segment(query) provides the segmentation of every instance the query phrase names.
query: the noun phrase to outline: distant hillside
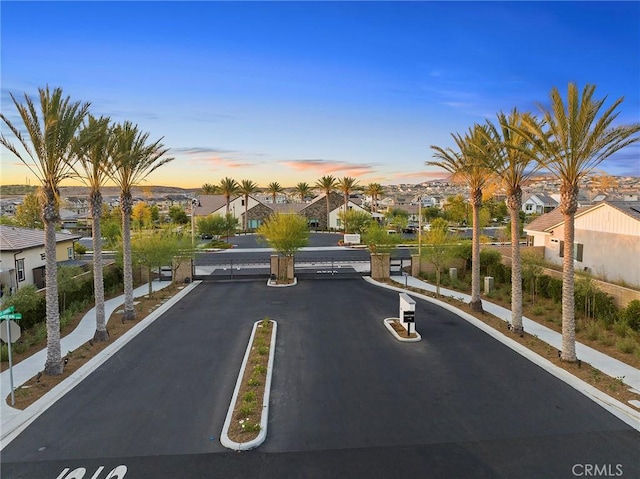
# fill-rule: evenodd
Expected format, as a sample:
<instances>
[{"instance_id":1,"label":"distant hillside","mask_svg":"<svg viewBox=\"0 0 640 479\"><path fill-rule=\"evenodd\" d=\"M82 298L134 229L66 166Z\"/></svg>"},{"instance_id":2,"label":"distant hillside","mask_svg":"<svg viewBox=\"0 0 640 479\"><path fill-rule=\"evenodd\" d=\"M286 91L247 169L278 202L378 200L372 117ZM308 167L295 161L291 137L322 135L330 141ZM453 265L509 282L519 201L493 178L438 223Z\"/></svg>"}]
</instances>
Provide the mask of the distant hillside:
<instances>
[{"instance_id":1,"label":"distant hillside","mask_svg":"<svg viewBox=\"0 0 640 479\"><path fill-rule=\"evenodd\" d=\"M29 185L4 185L0 187L0 195L5 196L19 196L28 194L35 191L37 187Z\"/></svg>"}]
</instances>

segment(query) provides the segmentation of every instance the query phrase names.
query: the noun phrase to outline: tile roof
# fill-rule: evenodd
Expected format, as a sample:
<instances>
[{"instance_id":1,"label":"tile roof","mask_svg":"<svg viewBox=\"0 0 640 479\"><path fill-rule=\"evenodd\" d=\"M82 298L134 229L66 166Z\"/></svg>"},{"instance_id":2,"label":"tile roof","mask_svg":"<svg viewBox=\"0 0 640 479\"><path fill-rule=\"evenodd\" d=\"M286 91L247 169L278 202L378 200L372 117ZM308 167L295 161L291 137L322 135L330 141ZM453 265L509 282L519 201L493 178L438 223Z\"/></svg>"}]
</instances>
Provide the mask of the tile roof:
<instances>
[{"instance_id":1,"label":"tile roof","mask_svg":"<svg viewBox=\"0 0 640 479\"><path fill-rule=\"evenodd\" d=\"M0 248L4 251L16 251L43 246L45 242L45 235L44 230L32 229L4 225L0 225ZM82 236L63 233L56 233L56 242L60 242L78 239Z\"/></svg>"},{"instance_id":2,"label":"tile roof","mask_svg":"<svg viewBox=\"0 0 640 479\"><path fill-rule=\"evenodd\" d=\"M224 207L226 203L225 196L223 195L200 195L198 198L199 202L199 206L196 204L195 213L196 216L207 216ZM230 201L234 199L233 197Z\"/></svg>"}]
</instances>

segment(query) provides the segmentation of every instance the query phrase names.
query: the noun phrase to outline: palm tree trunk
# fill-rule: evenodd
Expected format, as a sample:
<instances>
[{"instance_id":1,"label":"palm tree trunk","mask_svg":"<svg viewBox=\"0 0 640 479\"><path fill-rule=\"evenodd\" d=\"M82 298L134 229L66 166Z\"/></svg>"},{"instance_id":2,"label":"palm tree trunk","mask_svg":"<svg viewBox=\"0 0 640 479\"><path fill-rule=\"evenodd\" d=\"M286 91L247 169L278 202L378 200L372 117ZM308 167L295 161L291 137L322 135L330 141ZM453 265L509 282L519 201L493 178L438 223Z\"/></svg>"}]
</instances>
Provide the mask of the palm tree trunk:
<instances>
[{"instance_id":1,"label":"palm tree trunk","mask_svg":"<svg viewBox=\"0 0 640 479\"><path fill-rule=\"evenodd\" d=\"M473 221L472 254L472 274L470 307L472 311L479 312L483 312L483 308L480 293L480 237L479 212L482 201L482 191L478 189L471 193L471 198Z\"/></svg>"},{"instance_id":2,"label":"palm tree trunk","mask_svg":"<svg viewBox=\"0 0 640 479\"><path fill-rule=\"evenodd\" d=\"M563 184L561 188L561 204L560 206L564 221L564 247L563 270L562 305L562 345L561 360L569 362L577 362L575 343L575 309L574 286L574 268L573 247L575 234L574 225L575 212L577 211L577 200L578 190L577 186Z\"/></svg>"},{"instance_id":3,"label":"palm tree trunk","mask_svg":"<svg viewBox=\"0 0 640 479\"><path fill-rule=\"evenodd\" d=\"M53 376L62 374L63 368L60 339L60 321L57 276L56 245L56 235L55 228L59 217L54 190L48 189L44 191L45 199L42 215L45 230L45 249L46 263L45 270L46 292L46 317L47 339L47 356L44 368L44 373Z\"/></svg>"},{"instance_id":4,"label":"palm tree trunk","mask_svg":"<svg viewBox=\"0 0 640 479\"><path fill-rule=\"evenodd\" d=\"M244 224L244 228L245 234L248 230L248 195L245 195L245 207Z\"/></svg>"},{"instance_id":5,"label":"palm tree trunk","mask_svg":"<svg viewBox=\"0 0 640 479\"><path fill-rule=\"evenodd\" d=\"M519 222L519 212L522 206L522 191L519 187L517 190L511 192L507 199L507 205L509 210L511 222L511 254L512 258L511 287L511 306L512 310L511 321L512 331L516 334L520 334L524 332L522 319L523 301L522 278L522 266L519 239L519 231L520 227Z\"/></svg>"},{"instance_id":6,"label":"palm tree trunk","mask_svg":"<svg viewBox=\"0 0 640 479\"><path fill-rule=\"evenodd\" d=\"M123 275L125 300L124 307L124 320L135 320L135 315L133 291L132 258L130 224L130 217L132 209L132 198L130 193L122 193L120 199L121 203L122 219L123 260Z\"/></svg>"},{"instance_id":7,"label":"palm tree trunk","mask_svg":"<svg viewBox=\"0 0 640 479\"><path fill-rule=\"evenodd\" d=\"M329 231L330 227L330 206L329 197L329 193L327 190L326 195L327 211L326 226L326 230Z\"/></svg>"},{"instance_id":8,"label":"palm tree trunk","mask_svg":"<svg viewBox=\"0 0 640 479\"><path fill-rule=\"evenodd\" d=\"M107 341L109 337L106 327L104 296L104 284L102 254L101 221L102 209L102 196L100 191L92 192L90 200L93 223L92 231L93 235L92 241L93 245L93 264L94 290L96 314L96 329L93 339L98 342Z\"/></svg>"}]
</instances>

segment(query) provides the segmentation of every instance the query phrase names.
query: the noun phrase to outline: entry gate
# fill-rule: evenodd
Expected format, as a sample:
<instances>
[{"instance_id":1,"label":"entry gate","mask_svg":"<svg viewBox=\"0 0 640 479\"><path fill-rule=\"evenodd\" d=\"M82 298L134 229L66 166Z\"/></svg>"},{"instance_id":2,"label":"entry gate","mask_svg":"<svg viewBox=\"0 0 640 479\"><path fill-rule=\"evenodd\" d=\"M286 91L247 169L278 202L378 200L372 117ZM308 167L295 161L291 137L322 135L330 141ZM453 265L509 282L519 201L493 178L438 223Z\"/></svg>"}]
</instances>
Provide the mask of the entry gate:
<instances>
[{"instance_id":1,"label":"entry gate","mask_svg":"<svg viewBox=\"0 0 640 479\"><path fill-rule=\"evenodd\" d=\"M370 275L371 269L370 258L363 258L362 256L346 257L329 257L299 258L295 258L295 277L302 279L337 279L359 277Z\"/></svg>"},{"instance_id":2,"label":"entry gate","mask_svg":"<svg viewBox=\"0 0 640 479\"><path fill-rule=\"evenodd\" d=\"M193 267L192 276L193 280L215 281L226 280L257 279L268 279L270 275L270 263L269 258L244 258L233 256L211 255L213 257L208 257L204 255L195 258L193 262Z\"/></svg>"}]
</instances>

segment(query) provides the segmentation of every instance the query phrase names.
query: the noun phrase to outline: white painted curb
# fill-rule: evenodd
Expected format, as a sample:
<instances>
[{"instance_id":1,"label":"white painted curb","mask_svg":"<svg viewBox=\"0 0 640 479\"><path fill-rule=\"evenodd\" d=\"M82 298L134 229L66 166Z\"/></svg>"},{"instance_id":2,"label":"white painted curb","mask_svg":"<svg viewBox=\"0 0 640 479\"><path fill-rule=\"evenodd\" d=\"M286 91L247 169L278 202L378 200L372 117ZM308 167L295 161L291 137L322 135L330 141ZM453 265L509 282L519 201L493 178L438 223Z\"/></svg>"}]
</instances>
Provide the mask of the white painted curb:
<instances>
[{"instance_id":1,"label":"white painted curb","mask_svg":"<svg viewBox=\"0 0 640 479\"><path fill-rule=\"evenodd\" d=\"M229 427L233 418L233 413L238 397L239 390L242 382L257 327L262 321L261 319L254 324L241 366L236 384L225 420L221 434L220 441L223 446L238 451L244 451L253 449L259 446L266 440L268 420L269 404L270 392L274 361L277 327L277 322L273 320L269 320L273 323L269 357L265 382L260 428L258 435L255 439L244 443L238 443L231 440L228 436Z\"/></svg>"},{"instance_id":2,"label":"white painted curb","mask_svg":"<svg viewBox=\"0 0 640 479\"><path fill-rule=\"evenodd\" d=\"M274 287L278 288L289 287L297 285L297 277L293 277L293 283L287 284L278 284L271 281L271 279L267 280L267 283L266 283L268 287Z\"/></svg>"},{"instance_id":3,"label":"white painted curb","mask_svg":"<svg viewBox=\"0 0 640 479\"><path fill-rule=\"evenodd\" d=\"M364 280L374 285L415 296L426 301L436 304L459 316L497 340L572 387L636 430L640 431L640 412L636 411L623 403L594 387L544 358L471 315L443 301L415 292L378 282L368 277L363 277Z\"/></svg>"},{"instance_id":4,"label":"white painted curb","mask_svg":"<svg viewBox=\"0 0 640 479\"><path fill-rule=\"evenodd\" d=\"M122 336L95 356L62 382L56 386L50 391L17 415L3 427L2 436L0 440L0 451L4 448L35 420L58 400L79 384L94 371L147 327L194 288L202 282L198 281L191 283L151 313Z\"/></svg>"},{"instance_id":5,"label":"white painted curb","mask_svg":"<svg viewBox=\"0 0 640 479\"><path fill-rule=\"evenodd\" d=\"M401 337L393 327L391 323L395 321L399 321L399 318L384 318L383 322L385 326L393 335L398 341L405 342L416 342L421 341L422 337L417 331L414 331L417 337L415 338L405 338Z\"/></svg>"}]
</instances>

